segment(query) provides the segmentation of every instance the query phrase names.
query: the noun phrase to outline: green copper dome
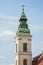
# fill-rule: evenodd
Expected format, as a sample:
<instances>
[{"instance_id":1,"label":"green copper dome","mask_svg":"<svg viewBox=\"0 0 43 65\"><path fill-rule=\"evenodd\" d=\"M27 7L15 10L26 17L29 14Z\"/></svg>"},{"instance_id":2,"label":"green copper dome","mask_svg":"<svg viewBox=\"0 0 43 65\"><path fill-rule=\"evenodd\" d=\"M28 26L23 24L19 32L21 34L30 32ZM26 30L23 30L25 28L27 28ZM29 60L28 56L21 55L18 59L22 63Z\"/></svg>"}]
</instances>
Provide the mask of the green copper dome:
<instances>
[{"instance_id":1,"label":"green copper dome","mask_svg":"<svg viewBox=\"0 0 43 65\"><path fill-rule=\"evenodd\" d=\"M19 25L17 33L17 35L30 35L30 29L28 27L27 20L26 16L24 12L24 4L23 6L22 13L20 18L19 21L20 22Z\"/></svg>"}]
</instances>

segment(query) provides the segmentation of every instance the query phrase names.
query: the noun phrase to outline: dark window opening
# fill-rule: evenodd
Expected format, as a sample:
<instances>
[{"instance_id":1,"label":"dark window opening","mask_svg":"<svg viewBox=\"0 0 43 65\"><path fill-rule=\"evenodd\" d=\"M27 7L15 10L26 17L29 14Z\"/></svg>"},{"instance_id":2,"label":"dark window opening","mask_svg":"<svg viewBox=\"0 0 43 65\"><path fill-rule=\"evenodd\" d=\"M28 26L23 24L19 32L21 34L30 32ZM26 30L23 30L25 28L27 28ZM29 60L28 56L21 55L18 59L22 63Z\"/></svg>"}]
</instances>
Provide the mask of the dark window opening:
<instances>
[{"instance_id":1,"label":"dark window opening","mask_svg":"<svg viewBox=\"0 0 43 65\"><path fill-rule=\"evenodd\" d=\"M23 65L27 65L27 59L24 59L23 61Z\"/></svg>"},{"instance_id":2,"label":"dark window opening","mask_svg":"<svg viewBox=\"0 0 43 65\"><path fill-rule=\"evenodd\" d=\"M17 43L16 45L16 54L17 52Z\"/></svg>"},{"instance_id":3,"label":"dark window opening","mask_svg":"<svg viewBox=\"0 0 43 65\"><path fill-rule=\"evenodd\" d=\"M27 43L23 43L23 52L27 52Z\"/></svg>"},{"instance_id":4,"label":"dark window opening","mask_svg":"<svg viewBox=\"0 0 43 65\"><path fill-rule=\"evenodd\" d=\"M16 65L17 65L17 59L16 61Z\"/></svg>"}]
</instances>

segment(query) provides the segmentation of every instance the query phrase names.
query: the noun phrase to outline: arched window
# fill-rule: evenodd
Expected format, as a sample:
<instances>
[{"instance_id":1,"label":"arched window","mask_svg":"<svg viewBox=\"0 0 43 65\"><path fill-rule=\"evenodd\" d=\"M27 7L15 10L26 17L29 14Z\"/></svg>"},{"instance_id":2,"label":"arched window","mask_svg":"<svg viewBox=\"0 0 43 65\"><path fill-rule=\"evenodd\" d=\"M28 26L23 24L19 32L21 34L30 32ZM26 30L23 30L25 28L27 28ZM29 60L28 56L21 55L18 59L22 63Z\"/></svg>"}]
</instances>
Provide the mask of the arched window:
<instances>
[{"instance_id":1,"label":"arched window","mask_svg":"<svg viewBox=\"0 0 43 65\"><path fill-rule=\"evenodd\" d=\"M23 43L23 52L27 52L27 43Z\"/></svg>"},{"instance_id":2,"label":"arched window","mask_svg":"<svg viewBox=\"0 0 43 65\"><path fill-rule=\"evenodd\" d=\"M16 54L17 52L17 43L16 45Z\"/></svg>"},{"instance_id":3,"label":"arched window","mask_svg":"<svg viewBox=\"0 0 43 65\"><path fill-rule=\"evenodd\" d=\"M27 65L27 59L24 59L23 61L23 65Z\"/></svg>"},{"instance_id":4,"label":"arched window","mask_svg":"<svg viewBox=\"0 0 43 65\"><path fill-rule=\"evenodd\" d=\"M17 65L17 59L16 61L16 65Z\"/></svg>"}]
</instances>

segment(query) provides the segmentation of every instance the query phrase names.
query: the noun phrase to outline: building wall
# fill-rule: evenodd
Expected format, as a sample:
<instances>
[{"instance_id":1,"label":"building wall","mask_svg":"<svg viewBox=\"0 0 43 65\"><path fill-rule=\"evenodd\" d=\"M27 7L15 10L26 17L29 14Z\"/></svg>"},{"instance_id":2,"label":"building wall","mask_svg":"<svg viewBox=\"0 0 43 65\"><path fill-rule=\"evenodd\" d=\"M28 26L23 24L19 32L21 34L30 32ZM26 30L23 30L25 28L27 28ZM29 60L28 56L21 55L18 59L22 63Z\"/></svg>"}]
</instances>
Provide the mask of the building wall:
<instances>
[{"instance_id":1,"label":"building wall","mask_svg":"<svg viewBox=\"0 0 43 65\"><path fill-rule=\"evenodd\" d=\"M27 59L27 65L32 65L32 57L31 44L31 35L30 37L28 36L17 36L16 38L17 50L16 56L17 64L18 65L23 65L23 60L26 59ZM27 52L23 52L23 44L26 43L27 43Z\"/></svg>"}]
</instances>

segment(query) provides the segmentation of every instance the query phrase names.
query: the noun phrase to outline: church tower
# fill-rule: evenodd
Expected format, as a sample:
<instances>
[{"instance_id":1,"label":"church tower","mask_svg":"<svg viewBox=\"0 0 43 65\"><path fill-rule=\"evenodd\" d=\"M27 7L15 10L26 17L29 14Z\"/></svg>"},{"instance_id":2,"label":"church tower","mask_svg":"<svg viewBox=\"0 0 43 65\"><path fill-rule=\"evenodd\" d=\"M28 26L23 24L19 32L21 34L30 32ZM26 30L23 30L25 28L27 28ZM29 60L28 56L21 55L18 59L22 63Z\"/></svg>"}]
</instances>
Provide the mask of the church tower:
<instances>
[{"instance_id":1,"label":"church tower","mask_svg":"<svg viewBox=\"0 0 43 65\"><path fill-rule=\"evenodd\" d=\"M14 65L32 65L32 56L31 45L31 41L32 35L31 37L30 29L28 27L27 20L26 16L24 12L24 6L23 4L22 12L21 16L19 20L19 24L18 29L16 35L16 40L15 38L16 43L15 41L16 47L16 53L15 60L16 64Z\"/></svg>"}]
</instances>

